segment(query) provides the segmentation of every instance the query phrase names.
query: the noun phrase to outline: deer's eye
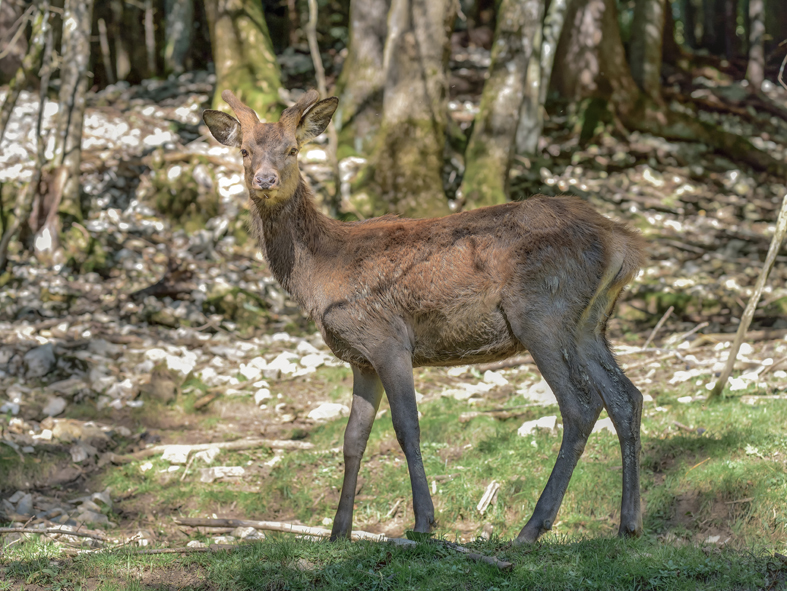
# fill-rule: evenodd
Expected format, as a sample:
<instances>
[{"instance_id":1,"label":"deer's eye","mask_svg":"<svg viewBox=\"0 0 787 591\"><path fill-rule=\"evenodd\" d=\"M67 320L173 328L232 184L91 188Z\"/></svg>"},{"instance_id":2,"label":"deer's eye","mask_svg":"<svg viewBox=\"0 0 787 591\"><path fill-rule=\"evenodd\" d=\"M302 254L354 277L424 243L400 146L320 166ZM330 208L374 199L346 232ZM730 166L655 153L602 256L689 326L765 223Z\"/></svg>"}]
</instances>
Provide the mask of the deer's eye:
<instances>
[{"instance_id":1,"label":"deer's eye","mask_svg":"<svg viewBox=\"0 0 787 591\"><path fill-rule=\"evenodd\" d=\"M248 156L249 154L247 150L245 149L241 149L241 154L244 158Z\"/></svg>"},{"instance_id":2,"label":"deer's eye","mask_svg":"<svg viewBox=\"0 0 787 591\"><path fill-rule=\"evenodd\" d=\"M297 154L298 153L298 149L296 148L292 148L289 153L290 156L293 156Z\"/></svg>"}]
</instances>

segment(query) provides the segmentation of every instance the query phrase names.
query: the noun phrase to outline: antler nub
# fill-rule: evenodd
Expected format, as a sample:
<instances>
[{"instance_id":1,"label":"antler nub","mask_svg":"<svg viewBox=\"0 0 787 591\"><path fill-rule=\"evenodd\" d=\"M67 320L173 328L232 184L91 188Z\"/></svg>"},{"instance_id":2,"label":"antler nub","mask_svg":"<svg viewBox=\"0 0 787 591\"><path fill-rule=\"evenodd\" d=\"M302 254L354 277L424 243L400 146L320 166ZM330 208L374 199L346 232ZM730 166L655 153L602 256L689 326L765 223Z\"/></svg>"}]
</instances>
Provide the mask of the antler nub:
<instances>
[{"instance_id":1,"label":"antler nub","mask_svg":"<svg viewBox=\"0 0 787 591\"><path fill-rule=\"evenodd\" d=\"M224 90L221 95L223 100L231 107L239 121L242 128L250 128L259 122L256 112L244 104L236 97L232 91L228 90Z\"/></svg>"},{"instance_id":2,"label":"antler nub","mask_svg":"<svg viewBox=\"0 0 787 591\"><path fill-rule=\"evenodd\" d=\"M310 89L300 97L300 98L295 104L284 111L281 116L280 121L283 125L297 127L304 113L318 102L320 98L319 92L314 89Z\"/></svg>"}]
</instances>

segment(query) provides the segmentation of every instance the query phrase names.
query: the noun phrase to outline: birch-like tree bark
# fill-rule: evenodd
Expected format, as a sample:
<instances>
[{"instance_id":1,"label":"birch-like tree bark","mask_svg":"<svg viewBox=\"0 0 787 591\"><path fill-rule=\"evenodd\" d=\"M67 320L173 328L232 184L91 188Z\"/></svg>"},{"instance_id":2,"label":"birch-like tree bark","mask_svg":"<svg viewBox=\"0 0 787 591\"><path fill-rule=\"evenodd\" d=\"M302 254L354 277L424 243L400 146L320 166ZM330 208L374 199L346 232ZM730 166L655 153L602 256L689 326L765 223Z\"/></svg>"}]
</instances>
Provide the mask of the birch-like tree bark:
<instances>
[{"instance_id":1,"label":"birch-like tree bark","mask_svg":"<svg viewBox=\"0 0 787 591\"><path fill-rule=\"evenodd\" d=\"M524 93L516 136L516 150L518 154L533 155L537 153L544 122L545 106L557 47L562 31L566 13L570 0L551 0L540 34L541 38L540 43L534 40L534 50L528 66Z\"/></svg>"},{"instance_id":2,"label":"birch-like tree bark","mask_svg":"<svg viewBox=\"0 0 787 591\"><path fill-rule=\"evenodd\" d=\"M413 217L432 217L450 213L443 188L442 171L447 113L447 77L446 70L456 5L454 0L392 0L388 23L388 31L384 53L384 65L386 76L381 126L375 139L375 148L363 176L364 193L352 205L364 216L392 213Z\"/></svg>"},{"instance_id":3,"label":"birch-like tree bark","mask_svg":"<svg viewBox=\"0 0 787 591\"><path fill-rule=\"evenodd\" d=\"M340 99L333 121L339 134L340 145L350 145L355 152L364 153L371 145L374 135L379 127L382 110L385 75L383 64L384 49L387 30L387 16L391 0L351 0L350 9L350 23L348 53L336 86L336 94Z\"/></svg>"},{"instance_id":4,"label":"birch-like tree bark","mask_svg":"<svg viewBox=\"0 0 787 591\"><path fill-rule=\"evenodd\" d=\"M630 50L630 58L631 72L635 81L648 97L657 102L661 102L661 83L660 79L666 4L666 0L636 0L632 24Z\"/></svg>"},{"instance_id":5,"label":"birch-like tree bark","mask_svg":"<svg viewBox=\"0 0 787 591\"><path fill-rule=\"evenodd\" d=\"M764 0L749 0L749 7L750 30L749 37L749 59L746 74L746 78L754 91L760 91L764 78L765 59L764 54L765 20L765 5Z\"/></svg>"},{"instance_id":6,"label":"birch-like tree bark","mask_svg":"<svg viewBox=\"0 0 787 591\"><path fill-rule=\"evenodd\" d=\"M514 151L517 127L528 68L540 30L544 6L543 0L502 0L499 6L491 64L465 157L466 169L460 190L465 202L465 208L470 208L506 202L508 196L508 178Z\"/></svg>"},{"instance_id":7,"label":"birch-like tree bark","mask_svg":"<svg viewBox=\"0 0 787 591\"><path fill-rule=\"evenodd\" d=\"M239 99L257 112L260 117L269 120L277 118L279 110L280 69L274 53L261 2L257 0L203 0L209 25L211 44L217 79L216 91L213 101L213 108L230 112L229 108L220 97L221 91L228 89L233 91Z\"/></svg>"},{"instance_id":8,"label":"birch-like tree bark","mask_svg":"<svg viewBox=\"0 0 787 591\"><path fill-rule=\"evenodd\" d=\"M194 21L194 9L193 0L165 0L166 27L164 57L165 70L169 73L181 74L185 68L184 63L189 53L191 45Z\"/></svg>"}]
</instances>

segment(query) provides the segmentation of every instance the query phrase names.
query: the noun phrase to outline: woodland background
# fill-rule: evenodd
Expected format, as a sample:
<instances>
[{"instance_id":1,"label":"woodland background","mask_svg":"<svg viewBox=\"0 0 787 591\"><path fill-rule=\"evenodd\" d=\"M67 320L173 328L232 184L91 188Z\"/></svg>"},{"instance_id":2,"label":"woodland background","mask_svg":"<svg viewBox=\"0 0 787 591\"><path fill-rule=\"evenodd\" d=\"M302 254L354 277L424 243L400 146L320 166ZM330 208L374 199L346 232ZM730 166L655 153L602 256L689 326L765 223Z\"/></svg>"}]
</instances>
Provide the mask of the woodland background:
<instances>
[{"instance_id":1,"label":"woodland background","mask_svg":"<svg viewBox=\"0 0 787 591\"><path fill-rule=\"evenodd\" d=\"M787 11L782 0L351 0L0 0L0 520L18 530L61 528L63 535L1 530L0 588L71 588L455 588L458 577L470 588L780 588L787 573L787 257L781 244L742 348L731 356L731 345L765 260L787 188L787 92L778 81L787 53ZM551 536L535 549L506 546L532 511L559 448L560 418L554 399L528 355L503 364L416 371L424 457L438 516L438 534L515 563L507 575L430 544L415 553L374 544L322 545L273 537L226 554L200 554L207 546L259 539L260 530L214 519L274 520L320 528L331 522L341 483L341 437L351 397L351 370L333 358L313 326L271 277L250 235L240 156L212 139L200 118L205 108L226 109L219 92L229 88L270 121L311 86L341 99L331 128L298 158L324 212L348 221L380 215L433 216L538 194L573 194L640 230L650 246L650 262L623 296L608 329L616 354L645 397L642 476L646 535L638 542L612 541L619 503L619 446L604 413L580 463ZM384 404L360 472L356 528L400 536L413 520L406 469ZM734 371L721 396L709 396L729 359ZM146 547L181 549L163 557L138 554ZM113 553L71 555L102 546Z\"/></svg>"}]
</instances>

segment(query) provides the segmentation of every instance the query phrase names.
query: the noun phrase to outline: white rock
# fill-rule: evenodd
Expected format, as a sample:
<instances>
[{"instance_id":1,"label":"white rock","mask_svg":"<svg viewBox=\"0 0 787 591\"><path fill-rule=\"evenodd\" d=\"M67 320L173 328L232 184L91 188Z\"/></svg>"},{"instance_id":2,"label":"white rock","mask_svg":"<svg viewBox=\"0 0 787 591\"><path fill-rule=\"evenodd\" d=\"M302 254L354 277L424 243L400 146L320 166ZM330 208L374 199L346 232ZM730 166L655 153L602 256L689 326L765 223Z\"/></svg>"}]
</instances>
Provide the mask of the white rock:
<instances>
[{"instance_id":1,"label":"white rock","mask_svg":"<svg viewBox=\"0 0 787 591\"><path fill-rule=\"evenodd\" d=\"M15 416L19 413L20 409L20 404L13 402L4 402L0 407L0 414L5 414L10 412L11 414Z\"/></svg>"},{"instance_id":2,"label":"white rock","mask_svg":"<svg viewBox=\"0 0 787 591\"><path fill-rule=\"evenodd\" d=\"M166 362L168 369L179 372L184 376L188 375L193 370L196 363L196 358L192 356L184 356L180 357L172 355L167 355Z\"/></svg>"},{"instance_id":3,"label":"white rock","mask_svg":"<svg viewBox=\"0 0 787 591\"><path fill-rule=\"evenodd\" d=\"M527 421L521 425L517 432L521 436L526 436L532 434L537 429L543 429L551 431L555 431L557 420L557 415L551 415L549 416L545 416L535 420Z\"/></svg>"},{"instance_id":4,"label":"white rock","mask_svg":"<svg viewBox=\"0 0 787 591\"><path fill-rule=\"evenodd\" d=\"M45 406L42 411L44 415L49 416L56 416L62 413L65 409L67 405L66 401L60 397L52 397Z\"/></svg>"},{"instance_id":5,"label":"white rock","mask_svg":"<svg viewBox=\"0 0 787 591\"><path fill-rule=\"evenodd\" d=\"M692 396L685 396L677 399L677 402L684 404L690 403L694 400Z\"/></svg>"},{"instance_id":6,"label":"white rock","mask_svg":"<svg viewBox=\"0 0 787 591\"><path fill-rule=\"evenodd\" d=\"M256 380L268 366L264 358L260 357L256 357L247 364L241 364L239 371L248 380Z\"/></svg>"},{"instance_id":7,"label":"white rock","mask_svg":"<svg viewBox=\"0 0 787 591\"><path fill-rule=\"evenodd\" d=\"M46 344L32 349L25 354L23 359L26 369L25 377L32 378L38 378L47 374L55 367L56 363L53 347L51 343Z\"/></svg>"},{"instance_id":8,"label":"white rock","mask_svg":"<svg viewBox=\"0 0 787 591\"><path fill-rule=\"evenodd\" d=\"M319 350L307 341L303 340L298 345L296 349L297 354L305 356L310 355L319 354Z\"/></svg>"},{"instance_id":9,"label":"white rock","mask_svg":"<svg viewBox=\"0 0 787 591\"><path fill-rule=\"evenodd\" d=\"M737 391L746 389L748 385L746 380L743 379L743 376L739 377L731 377L728 383L730 391Z\"/></svg>"},{"instance_id":10,"label":"white rock","mask_svg":"<svg viewBox=\"0 0 787 591\"><path fill-rule=\"evenodd\" d=\"M507 379L499 372L488 370L483 374L484 382L498 386L504 386L509 383Z\"/></svg>"},{"instance_id":11,"label":"white rock","mask_svg":"<svg viewBox=\"0 0 787 591\"><path fill-rule=\"evenodd\" d=\"M542 379L541 381L526 389L519 390L525 399L543 406L557 404L557 401L550 387L546 381Z\"/></svg>"},{"instance_id":12,"label":"white rock","mask_svg":"<svg viewBox=\"0 0 787 591\"><path fill-rule=\"evenodd\" d=\"M211 464L220 453L220 449L217 447L211 447L206 450L199 452L195 454L195 458L205 462L207 464Z\"/></svg>"},{"instance_id":13,"label":"white rock","mask_svg":"<svg viewBox=\"0 0 787 591\"><path fill-rule=\"evenodd\" d=\"M612 418L607 417L607 418L597 421L591 433L600 433L606 431L612 434L616 434L616 431L611 419Z\"/></svg>"},{"instance_id":14,"label":"white rock","mask_svg":"<svg viewBox=\"0 0 787 591\"><path fill-rule=\"evenodd\" d=\"M113 398L119 398L123 397L127 398L132 397L136 394L136 388L132 381L127 378L121 382L117 382L111 385L106 391L107 395Z\"/></svg>"},{"instance_id":15,"label":"white rock","mask_svg":"<svg viewBox=\"0 0 787 591\"><path fill-rule=\"evenodd\" d=\"M169 355L166 351L157 348L153 348L145 352L145 358L150 360L156 363L163 361Z\"/></svg>"},{"instance_id":16,"label":"white rock","mask_svg":"<svg viewBox=\"0 0 787 591\"><path fill-rule=\"evenodd\" d=\"M144 473L151 469L152 469L153 465L152 462L146 462L141 465L140 466L140 471Z\"/></svg>"},{"instance_id":17,"label":"white rock","mask_svg":"<svg viewBox=\"0 0 787 591\"><path fill-rule=\"evenodd\" d=\"M743 355L748 356L755 352L754 351L753 347L748 343L744 342L745 343L742 343L739 349L739 355Z\"/></svg>"},{"instance_id":18,"label":"white rock","mask_svg":"<svg viewBox=\"0 0 787 591\"><path fill-rule=\"evenodd\" d=\"M188 455L191 447L187 445L168 445L162 455L162 459L174 464L185 464L188 459Z\"/></svg>"},{"instance_id":19,"label":"white rock","mask_svg":"<svg viewBox=\"0 0 787 591\"><path fill-rule=\"evenodd\" d=\"M192 540L187 543L186 546L192 548L204 548L208 546L204 543L198 540Z\"/></svg>"},{"instance_id":20,"label":"white rock","mask_svg":"<svg viewBox=\"0 0 787 591\"><path fill-rule=\"evenodd\" d=\"M255 392L254 397L255 404L259 406L259 405L272 398L270 391L266 388L261 388Z\"/></svg>"},{"instance_id":21,"label":"white rock","mask_svg":"<svg viewBox=\"0 0 787 591\"><path fill-rule=\"evenodd\" d=\"M201 475L200 482L207 483L211 483L218 479L226 477L240 477L245 473L245 469L240 466L216 466L218 467L204 468L200 470Z\"/></svg>"},{"instance_id":22,"label":"white rock","mask_svg":"<svg viewBox=\"0 0 787 591\"><path fill-rule=\"evenodd\" d=\"M296 372L298 368L293 361L298 359L298 356L288 352L283 352L274 359L271 363L267 365L266 371L277 371L277 370L283 374L292 374Z\"/></svg>"},{"instance_id":23,"label":"white rock","mask_svg":"<svg viewBox=\"0 0 787 591\"><path fill-rule=\"evenodd\" d=\"M262 535L255 529L251 527L237 527L231 532L231 536L241 539L264 539L264 535Z\"/></svg>"},{"instance_id":24,"label":"white rock","mask_svg":"<svg viewBox=\"0 0 787 591\"><path fill-rule=\"evenodd\" d=\"M349 415L350 410L346 405L335 403L324 403L311 411L308 415L309 418L315 420L329 420L343 416Z\"/></svg>"},{"instance_id":25,"label":"white rock","mask_svg":"<svg viewBox=\"0 0 787 591\"><path fill-rule=\"evenodd\" d=\"M783 370L778 370L774 372L773 371L773 376L780 379L787 378L787 373Z\"/></svg>"},{"instance_id":26,"label":"white rock","mask_svg":"<svg viewBox=\"0 0 787 591\"><path fill-rule=\"evenodd\" d=\"M643 397L643 402L652 402L653 400L652 396L648 394L644 394Z\"/></svg>"},{"instance_id":27,"label":"white rock","mask_svg":"<svg viewBox=\"0 0 787 591\"><path fill-rule=\"evenodd\" d=\"M306 355L300 359L300 364L305 367L310 368L316 368L324 364L325 360L323 355L318 353Z\"/></svg>"}]
</instances>

